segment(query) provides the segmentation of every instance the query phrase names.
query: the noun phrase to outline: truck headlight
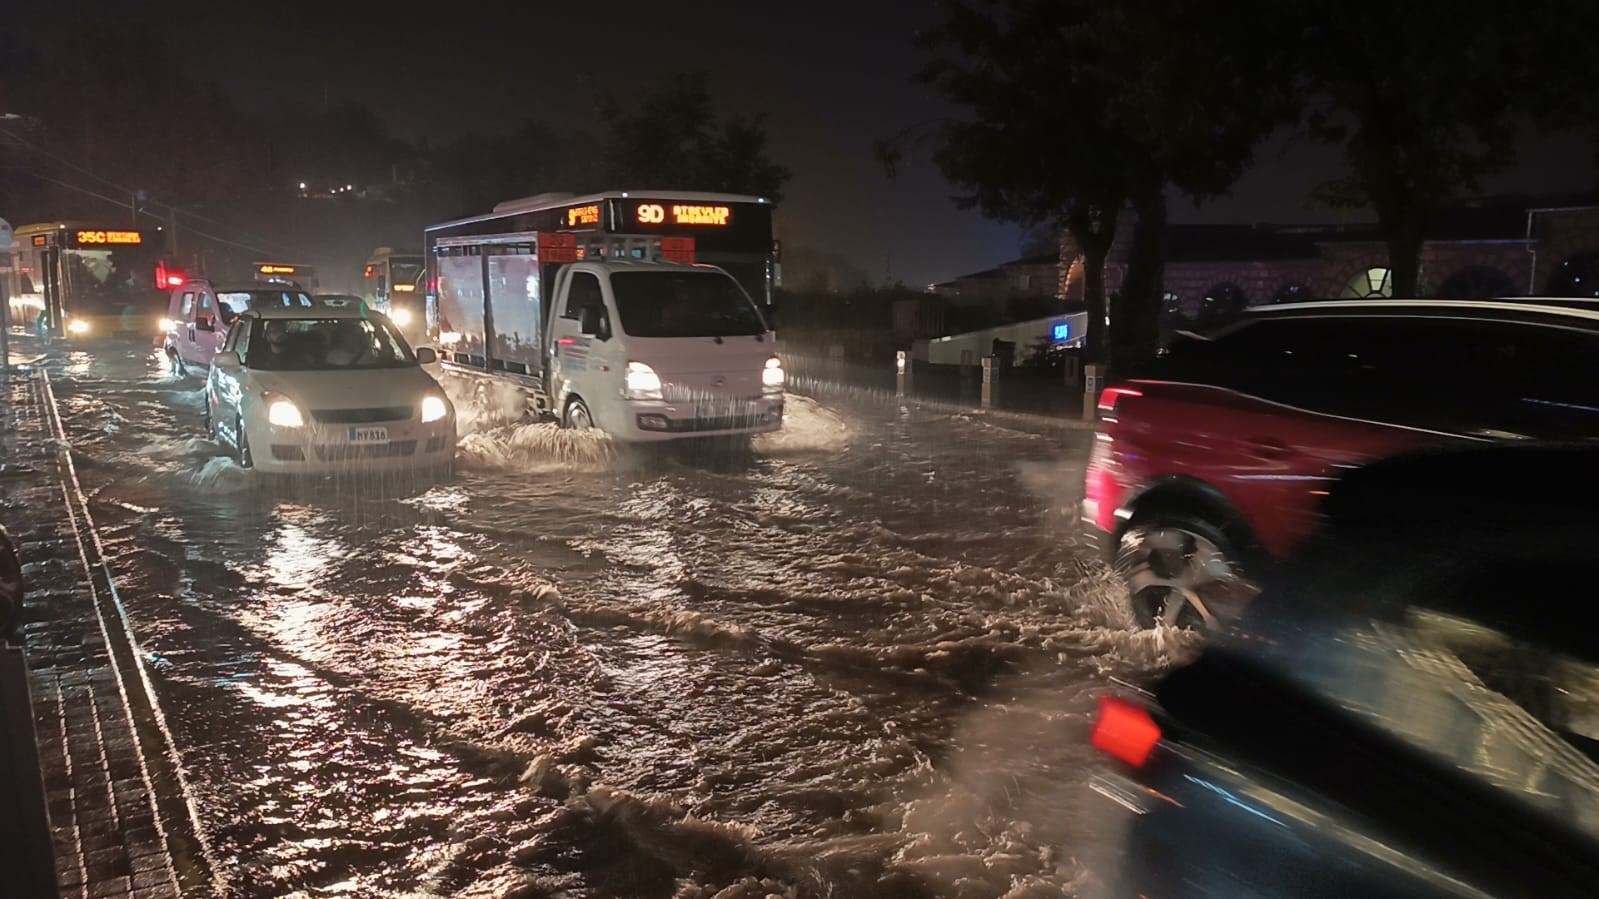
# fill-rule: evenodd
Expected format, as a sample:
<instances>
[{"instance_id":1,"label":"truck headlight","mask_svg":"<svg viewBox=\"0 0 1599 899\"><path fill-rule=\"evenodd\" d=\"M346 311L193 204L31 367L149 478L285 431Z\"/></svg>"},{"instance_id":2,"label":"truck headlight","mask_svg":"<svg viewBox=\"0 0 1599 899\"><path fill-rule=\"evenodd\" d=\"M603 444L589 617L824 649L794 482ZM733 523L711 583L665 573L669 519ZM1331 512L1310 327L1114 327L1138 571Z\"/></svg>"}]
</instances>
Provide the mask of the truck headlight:
<instances>
[{"instance_id":1,"label":"truck headlight","mask_svg":"<svg viewBox=\"0 0 1599 899\"><path fill-rule=\"evenodd\" d=\"M427 395L422 400L420 409L421 421L427 423L442 420L448 415L449 410L447 402L443 397L435 395Z\"/></svg>"},{"instance_id":2,"label":"truck headlight","mask_svg":"<svg viewBox=\"0 0 1599 899\"><path fill-rule=\"evenodd\" d=\"M412 323L413 317L410 310L402 308L397 308L390 311L389 316L390 320L397 326L401 328L407 327Z\"/></svg>"},{"instance_id":3,"label":"truck headlight","mask_svg":"<svg viewBox=\"0 0 1599 899\"><path fill-rule=\"evenodd\" d=\"M90 324L87 320L80 318L72 318L67 321L66 329L70 334L79 335L87 334L90 330Z\"/></svg>"},{"instance_id":4,"label":"truck headlight","mask_svg":"<svg viewBox=\"0 0 1599 899\"><path fill-rule=\"evenodd\" d=\"M293 401L283 398L269 400L268 411L268 420L271 425L280 427L297 428L304 426L304 418L299 408Z\"/></svg>"},{"instance_id":5,"label":"truck headlight","mask_svg":"<svg viewBox=\"0 0 1599 899\"><path fill-rule=\"evenodd\" d=\"M630 361L626 366L624 380L624 398L632 400L658 400L662 398L662 381L654 369L642 362Z\"/></svg>"},{"instance_id":6,"label":"truck headlight","mask_svg":"<svg viewBox=\"0 0 1599 899\"><path fill-rule=\"evenodd\" d=\"M776 393L783 391L786 381L786 376L779 358L775 356L767 359L762 375L763 392Z\"/></svg>"}]
</instances>

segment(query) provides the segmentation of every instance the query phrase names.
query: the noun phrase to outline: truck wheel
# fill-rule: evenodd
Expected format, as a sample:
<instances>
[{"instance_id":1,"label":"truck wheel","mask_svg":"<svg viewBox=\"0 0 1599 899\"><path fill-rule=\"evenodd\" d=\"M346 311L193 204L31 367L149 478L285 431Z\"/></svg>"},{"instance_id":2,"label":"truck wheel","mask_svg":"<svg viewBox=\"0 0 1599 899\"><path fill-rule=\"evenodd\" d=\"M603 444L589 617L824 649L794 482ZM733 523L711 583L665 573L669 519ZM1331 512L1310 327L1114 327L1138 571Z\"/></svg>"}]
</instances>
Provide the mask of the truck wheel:
<instances>
[{"instance_id":1,"label":"truck wheel","mask_svg":"<svg viewBox=\"0 0 1599 899\"><path fill-rule=\"evenodd\" d=\"M1164 626L1208 630L1237 614L1259 589L1243 570L1238 552L1221 529L1199 518L1174 514L1134 520L1122 537L1114 567L1127 585L1133 616L1141 628Z\"/></svg>"},{"instance_id":2,"label":"truck wheel","mask_svg":"<svg viewBox=\"0 0 1599 899\"><path fill-rule=\"evenodd\" d=\"M591 412L584 402L580 397L573 397L567 404L562 424L568 429L581 430L593 428L594 424Z\"/></svg>"}]
</instances>

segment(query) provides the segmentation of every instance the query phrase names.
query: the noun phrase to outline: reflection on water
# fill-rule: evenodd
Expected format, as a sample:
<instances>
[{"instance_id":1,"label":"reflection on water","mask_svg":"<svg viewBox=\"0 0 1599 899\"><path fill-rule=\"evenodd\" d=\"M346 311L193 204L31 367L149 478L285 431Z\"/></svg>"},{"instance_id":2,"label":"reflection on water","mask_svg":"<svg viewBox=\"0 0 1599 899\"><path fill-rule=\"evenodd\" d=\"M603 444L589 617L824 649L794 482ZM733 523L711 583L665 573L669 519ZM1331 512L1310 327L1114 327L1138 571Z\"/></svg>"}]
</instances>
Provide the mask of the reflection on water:
<instances>
[{"instance_id":1,"label":"reflection on water","mask_svg":"<svg viewBox=\"0 0 1599 899\"><path fill-rule=\"evenodd\" d=\"M58 388L89 484L118 538L110 547L142 643L163 662L154 676L206 825L240 895L704 895L1000 895L1023 881L1060 892L1080 873L1052 847L1084 837L1071 798L1087 775L1077 718L1106 673L1134 673L1165 660L1176 644L1126 631L1108 587L1076 547L1054 491L1080 473L1082 446L906 412L885 420L791 396L785 431L756 439L753 452L623 451L603 438L516 419L516 398L491 393L464 415L460 476L447 483L381 484L339 479L294 483L255 478L200 436L195 386L157 373L147 352L93 360Z\"/></svg>"}]
</instances>

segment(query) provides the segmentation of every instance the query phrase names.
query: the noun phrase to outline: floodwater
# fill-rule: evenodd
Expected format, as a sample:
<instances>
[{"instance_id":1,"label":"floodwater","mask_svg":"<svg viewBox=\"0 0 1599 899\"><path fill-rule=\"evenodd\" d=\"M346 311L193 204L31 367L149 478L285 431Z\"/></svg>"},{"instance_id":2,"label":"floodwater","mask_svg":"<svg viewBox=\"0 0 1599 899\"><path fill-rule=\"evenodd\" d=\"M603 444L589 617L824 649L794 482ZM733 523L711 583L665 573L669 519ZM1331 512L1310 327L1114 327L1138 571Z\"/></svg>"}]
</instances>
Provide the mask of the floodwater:
<instances>
[{"instance_id":1,"label":"floodwater","mask_svg":"<svg viewBox=\"0 0 1599 899\"><path fill-rule=\"evenodd\" d=\"M1084 785L1099 762L1084 741L1093 698L1114 676L1139 680L1191 646L1169 633L1132 632L1091 552L1072 535L1072 510L1088 434L1046 437L997 428L976 418L904 411L882 396L821 401L791 395L785 431L758 439L751 454L637 451L547 424L506 423L504 398L451 382L463 419L457 471L448 481L272 480L242 469L200 434L198 382L178 379L144 348L108 346L63 357L53 369L61 412L218 871L231 895L252 896L1057 896L1083 887L1117 815Z\"/></svg>"}]
</instances>

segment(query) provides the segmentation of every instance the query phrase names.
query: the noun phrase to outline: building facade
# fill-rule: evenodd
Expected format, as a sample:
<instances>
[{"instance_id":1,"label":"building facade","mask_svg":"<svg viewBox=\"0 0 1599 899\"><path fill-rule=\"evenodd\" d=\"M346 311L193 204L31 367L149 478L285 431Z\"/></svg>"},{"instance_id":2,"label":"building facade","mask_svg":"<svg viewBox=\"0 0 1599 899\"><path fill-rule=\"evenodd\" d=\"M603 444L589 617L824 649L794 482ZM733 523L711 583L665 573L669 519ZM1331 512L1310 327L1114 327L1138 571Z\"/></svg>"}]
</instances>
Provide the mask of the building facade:
<instances>
[{"instance_id":1,"label":"building facade","mask_svg":"<svg viewBox=\"0 0 1599 899\"><path fill-rule=\"evenodd\" d=\"M1374 226L1287 226L1175 225L1168 228L1165 270L1166 314L1189 319L1226 315L1246 306L1316 299L1392 296L1386 247ZM1474 298L1539 295L1599 297L1599 202L1519 202L1497 199L1447 211L1427 233L1421 256L1419 292L1423 297ZM1068 234L1062 239L1059 269L1061 298L1081 301L1083 294L1081 258ZM1107 261L1106 290L1116 292L1126 274L1132 222L1123 220Z\"/></svg>"}]
</instances>

